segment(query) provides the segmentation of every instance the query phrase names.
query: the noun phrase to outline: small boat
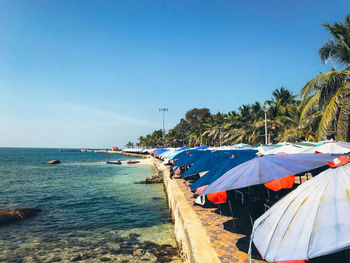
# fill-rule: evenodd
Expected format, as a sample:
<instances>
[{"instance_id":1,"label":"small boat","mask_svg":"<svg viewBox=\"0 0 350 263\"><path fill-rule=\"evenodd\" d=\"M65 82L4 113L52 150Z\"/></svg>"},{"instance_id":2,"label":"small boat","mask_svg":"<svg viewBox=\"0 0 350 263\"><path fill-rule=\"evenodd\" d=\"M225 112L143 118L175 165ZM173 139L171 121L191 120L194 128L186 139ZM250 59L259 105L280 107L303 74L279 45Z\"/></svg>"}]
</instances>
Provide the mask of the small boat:
<instances>
[{"instance_id":1,"label":"small boat","mask_svg":"<svg viewBox=\"0 0 350 263\"><path fill-rule=\"evenodd\" d=\"M135 164L141 162L137 160L130 160L126 162L128 163L126 164Z\"/></svg>"},{"instance_id":2,"label":"small boat","mask_svg":"<svg viewBox=\"0 0 350 263\"><path fill-rule=\"evenodd\" d=\"M116 160L118 161L106 161L106 164L116 164L121 165L122 164L120 160Z\"/></svg>"}]
</instances>

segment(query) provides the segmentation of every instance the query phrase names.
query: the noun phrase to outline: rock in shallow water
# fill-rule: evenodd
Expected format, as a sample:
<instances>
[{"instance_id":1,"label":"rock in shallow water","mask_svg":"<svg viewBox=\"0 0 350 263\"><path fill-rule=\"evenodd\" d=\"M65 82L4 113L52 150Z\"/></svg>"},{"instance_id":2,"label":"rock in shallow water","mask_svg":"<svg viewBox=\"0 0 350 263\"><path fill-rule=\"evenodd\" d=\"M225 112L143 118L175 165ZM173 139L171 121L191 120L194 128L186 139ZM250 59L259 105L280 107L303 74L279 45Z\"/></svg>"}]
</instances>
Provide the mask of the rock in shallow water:
<instances>
[{"instance_id":1,"label":"rock in shallow water","mask_svg":"<svg viewBox=\"0 0 350 263\"><path fill-rule=\"evenodd\" d=\"M47 164L58 164L62 162L59 160L50 160L52 161L48 161Z\"/></svg>"},{"instance_id":2,"label":"rock in shallow water","mask_svg":"<svg viewBox=\"0 0 350 263\"><path fill-rule=\"evenodd\" d=\"M36 215L40 213L42 210L38 208L18 208L20 209L8 210L0 210L0 226L6 225L9 224L23 220Z\"/></svg>"}]
</instances>

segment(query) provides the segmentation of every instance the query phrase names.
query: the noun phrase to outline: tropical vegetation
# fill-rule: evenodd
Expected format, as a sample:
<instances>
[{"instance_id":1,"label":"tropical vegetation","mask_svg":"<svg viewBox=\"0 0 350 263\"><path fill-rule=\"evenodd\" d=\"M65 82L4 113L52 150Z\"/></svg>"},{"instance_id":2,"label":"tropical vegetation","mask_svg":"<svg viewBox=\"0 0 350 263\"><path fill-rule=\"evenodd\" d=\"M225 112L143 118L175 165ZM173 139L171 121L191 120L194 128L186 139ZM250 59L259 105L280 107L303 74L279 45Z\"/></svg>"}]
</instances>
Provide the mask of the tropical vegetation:
<instances>
[{"instance_id":1,"label":"tropical vegetation","mask_svg":"<svg viewBox=\"0 0 350 263\"><path fill-rule=\"evenodd\" d=\"M337 64L342 70L333 69L329 72L322 73L311 80L302 88L300 94L294 94L289 90L283 87L273 91L271 99L262 103L256 102L241 106L236 110L226 113L220 113L212 114L208 108L196 108L189 110L176 126L165 133L161 129L145 136L139 137L136 145L140 147L173 147L207 145L217 146L224 145L231 145L239 143L258 144L265 144L265 126L267 127L268 143L276 143L282 141L318 141L328 139L334 139L340 141L349 141L350 137L350 38L350 16L346 15L343 23L335 22L332 26L327 22L322 25L331 33L332 37L322 45L318 52L322 62L326 64L330 60ZM134 145L130 142L129 146Z\"/></svg>"}]
</instances>

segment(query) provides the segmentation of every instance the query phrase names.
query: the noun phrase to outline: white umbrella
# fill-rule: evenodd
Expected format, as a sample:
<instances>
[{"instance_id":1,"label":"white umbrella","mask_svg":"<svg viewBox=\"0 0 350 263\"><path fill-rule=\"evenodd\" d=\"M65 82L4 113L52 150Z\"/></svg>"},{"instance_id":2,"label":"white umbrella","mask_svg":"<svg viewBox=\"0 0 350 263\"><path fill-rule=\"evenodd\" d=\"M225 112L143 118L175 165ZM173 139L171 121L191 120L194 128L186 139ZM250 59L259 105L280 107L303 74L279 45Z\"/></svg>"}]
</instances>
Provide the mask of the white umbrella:
<instances>
[{"instance_id":1,"label":"white umbrella","mask_svg":"<svg viewBox=\"0 0 350 263\"><path fill-rule=\"evenodd\" d=\"M323 144L318 146L308 148L302 151L301 153L313 153L317 152L322 153L331 153L329 154L338 153L342 154L349 153L350 151L350 143L348 142L327 142Z\"/></svg>"},{"instance_id":2,"label":"white umbrella","mask_svg":"<svg viewBox=\"0 0 350 263\"><path fill-rule=\"evenodd\" d=\"M301 185L278 202L273 206L259 218L255 221L251 238L261 254L266 260L271 262L293 260L303 260L340 251L350 246L350 163L336 168L330 168L323 172L317 176Z\"/></svg>"},{"instance_id":3,"label":"white umbrella","mask_svg":"<svg viewBox=\"0 0 350 263\"><path fill-rule=\"evenodd\" d=\"M254 149L258 150L258 152L264 155L269 151L274 150L272 149L276 149L276 147L270 146L260 145L262 146L254 147Z\"/></svg>"},{"instance_id":4,"label":"white umbrella","mask_svg":"<svg viewBox=\"0 0 350 263\"><path fill-rule=\"evenodd\" d=\"M293 154L302 152L305 148L311 148L308 146L300 146L292 144L285 144L285 145L275 148L266 152L265 155L274 154L284 153L287 154Z\"/></svg>"}]
</instances>

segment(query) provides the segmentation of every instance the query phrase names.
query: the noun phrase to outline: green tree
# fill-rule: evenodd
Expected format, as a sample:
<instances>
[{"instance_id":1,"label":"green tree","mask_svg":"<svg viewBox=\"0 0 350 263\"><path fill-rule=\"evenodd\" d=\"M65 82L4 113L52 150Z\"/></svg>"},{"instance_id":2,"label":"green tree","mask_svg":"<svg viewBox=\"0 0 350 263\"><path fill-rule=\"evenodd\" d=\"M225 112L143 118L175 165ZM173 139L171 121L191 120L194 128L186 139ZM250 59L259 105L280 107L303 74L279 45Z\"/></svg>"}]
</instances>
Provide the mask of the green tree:
<instances>
[{"instance_id":1,"label":"green tree","mask_svg":"<svg viewBox=\"0 0 350 263\"><path fill-rule=\"evenodd\" d=\"M350 72L350 18L348 14L344 19L344 24L338 23L331 25L327 22L323 24L331 34L333 38L328 40L319 50L319 54L323 63L327 63L329 58L340 64L347 67L345 70L334 70L319 75L305 85L301 92L302 100L302 109L300 122L307 122L317 127L316 136L317 140L322 140L328 137L335 137L336 140L343 141L349 140L350 99L350 84L349 80Z\"/></svg>"},{"instance_id":2,"label":"green tree","mask_svg":"<svg viewBox=\"0 0 350 263\"><path fill-rule=\"evenodd\" d=\"M134 142L133 144L130 140L126 145L126 148L130 148L128 149L133 148L135 147Z\"/></svg>"},{"instance_id":3,"label":"green tree","mask_svg":"<svg viewBox=\"0 0 350 263\"><path fill-rule=\"evenodd\" d=\"M210 116L210 111L208 108L204 108L198 109L197 107L186 112L185 118L189 125L191 129L196 128L201 124L199 123Z\"/></svg>"},{"instance_id":4,"label":"green tree","mask_svg":"<svg viewBox=\"0 0 350 263\"><path fill-rule=\"evenodd\" d=\"M335 22L332 26L327 21L323 25L331 34L334 38L330 39L324 43L322 47L320 48L318 52L320 56L323 63L327 63L329 59L331 59L340 64L347 66L349 66L350 62L350 16L347 14L344 20L344 24L339 23Z\"/></svg>"}]
</instances>

